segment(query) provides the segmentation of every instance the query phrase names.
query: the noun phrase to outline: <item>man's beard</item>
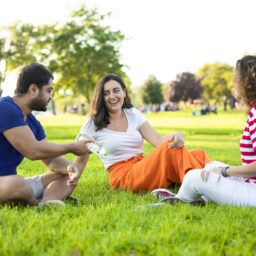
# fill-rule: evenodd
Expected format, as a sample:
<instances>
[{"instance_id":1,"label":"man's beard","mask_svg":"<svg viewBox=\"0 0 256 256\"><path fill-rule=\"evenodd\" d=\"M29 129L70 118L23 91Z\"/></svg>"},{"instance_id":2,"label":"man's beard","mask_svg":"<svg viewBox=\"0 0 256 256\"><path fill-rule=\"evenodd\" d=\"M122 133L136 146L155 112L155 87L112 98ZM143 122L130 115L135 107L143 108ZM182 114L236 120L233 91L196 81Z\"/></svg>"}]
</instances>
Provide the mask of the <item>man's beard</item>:
<instances>
[{"instance_id":1,"label":"man's beard","mask_svg":"<svg viewBox=\"0 0 256 256\"><path fill-rule=\"evenodd\" d=\"M41 93L39 93L37 97L30 102L29 107L31 110L36 111L45 111L47 110L47 106L49 101L45 101L41 96Z\"/></svg>"}]
</instances>

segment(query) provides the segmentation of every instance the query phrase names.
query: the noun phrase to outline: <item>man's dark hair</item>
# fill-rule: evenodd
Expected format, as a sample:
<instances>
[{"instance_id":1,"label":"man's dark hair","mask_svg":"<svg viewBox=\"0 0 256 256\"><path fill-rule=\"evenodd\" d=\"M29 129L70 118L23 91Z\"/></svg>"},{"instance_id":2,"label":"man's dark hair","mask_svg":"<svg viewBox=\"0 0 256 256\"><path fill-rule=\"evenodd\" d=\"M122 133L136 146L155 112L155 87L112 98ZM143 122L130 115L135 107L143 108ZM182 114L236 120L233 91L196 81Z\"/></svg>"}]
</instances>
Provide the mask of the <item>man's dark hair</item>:
<instances>
[{"instance_id":1,"label":"man's dark hair","mask_svg":"<svg viewBox=\"0 0 256 256\"><path fill-rule=\"evenodd\" d=\"M23 68L20 73L18 77L18 78L15 91L16 94L23 94L27 93L28 89L31 84L36 84L40 90L43 86L48 84L51 77L53 80L54 78L52 74L47 68L40 64L36 63L31 63Z\"/></svg>"}]
</instances>

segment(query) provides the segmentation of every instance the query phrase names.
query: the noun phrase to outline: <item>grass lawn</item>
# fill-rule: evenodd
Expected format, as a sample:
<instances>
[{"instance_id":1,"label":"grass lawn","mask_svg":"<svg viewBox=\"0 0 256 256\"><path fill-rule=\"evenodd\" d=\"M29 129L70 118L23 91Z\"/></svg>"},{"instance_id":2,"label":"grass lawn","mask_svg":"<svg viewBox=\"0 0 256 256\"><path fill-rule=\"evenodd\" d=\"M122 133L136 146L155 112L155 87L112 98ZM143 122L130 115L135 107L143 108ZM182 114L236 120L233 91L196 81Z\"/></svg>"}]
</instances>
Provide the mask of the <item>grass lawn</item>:
<instances>
[{"instance_id":1,"label":"grass lawn","mask_svg":"<svg viewBox=\"0 0 256 256\"><path fill-rule=\"evenodd\" d=\"M96 155L92 155L77 188L73 193L82 201L78 207L67 203L64 209L55 208L39 210L35 207L18 207L0 206L0 255L114 255L118 256L123 255L231 255L256 255L256 239L255 234L256 208L240 208L210 204L203 208L195 207L185 204L174 206L169 205L157 207L135 209L139 206L157 202L151 194L134 194L128 191L116 190L112 191L109 189L107 173ZM185 135L186 146L190 149L198 147L204 149L211 158L233 165L240 165L239 140L247 118L242 112L213 114L206 116L192 117L191 112L186 111L150 114L147 117L151 124L162 134L167 134L177 130L183 131ZM48 118L42 117L40 119L45 128L48 140L57 143L72 142L87 118L75 115L67 115ZM18 169L19 174L26 176L36 175L47 170L39 161L32 162L25 159ZM151 151L152 147L146 143L144 148L146 153ZM73 160L74 156L68 153L67 158ZM173 190L177 191L178 187Z\"/></svg>"}]
</instances>

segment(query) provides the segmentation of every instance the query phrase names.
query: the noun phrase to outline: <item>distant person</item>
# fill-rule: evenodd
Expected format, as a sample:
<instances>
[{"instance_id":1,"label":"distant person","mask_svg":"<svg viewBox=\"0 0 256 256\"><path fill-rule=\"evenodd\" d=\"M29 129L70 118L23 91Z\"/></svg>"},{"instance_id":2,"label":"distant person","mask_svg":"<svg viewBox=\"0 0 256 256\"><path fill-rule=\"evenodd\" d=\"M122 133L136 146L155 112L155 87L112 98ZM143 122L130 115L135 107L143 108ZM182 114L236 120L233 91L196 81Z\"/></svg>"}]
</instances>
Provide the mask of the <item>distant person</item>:
<instances>
[{"instance_id":1,"label":"distant person","mask_svg":"<svg viewBox=\"0 0 256 256\"><path fill-rule=\"evenodd\" d=\"M67 105L65 103L63 106L63 109L64 115L67 111Z\"/></svg>"},{"instance_id":2,"label":"distant person","mask_svg":"<svg viewBox=\"0 0 256 256\"><path fill-rule=\"evenodd\" d=\"M235 109L236 105L235 107L236 101L237 100L233 97L231 97L230 100L230 106L231 110Z\"/></svg>"},{"instance_id":3,"label":"distant person","mask_svg":"<svg viewBox=\"0 0 256 256\"><path fill-rule=\"evenodd\" d=\"M72 113L76 114L78 111L78 107L76 105L72 107Z\"/></svg>"},{"instance_id":4,"label":"distant person","mask_svg":"<svg viewBox=\"0 0 256 256\"><path fill-rule=\"evenodd\" d=\"M240 143L240 149L242 162L242 166L231 166L218 162L207 165L209 166L204 170L193 170L186 174L181 187L177 195L171 199L167 199L172 203L179 201L192 202L197 200L201 195L205 196L210 200L216 203L224 205L227 204L237 206L256 206L256 56L245 56L237 61L232 84L236 98L241 101L247 108L248 118ZM223 147L223 153L228 154Z\"/></svg>"},{"instance_id":5,"label":"distant person","mask_svg":"<svg viewBox=\"0 0 256 256\"><path fill-rule=\"evenodd\" d=\"M223 101L224 111L227 111L227 105L228 101L227 96L223 96Z\"/></svg>"},{"instance_id":6,"label":"distant person","mask_svg":"<svg viewBox=\"0 0 256 256\"><path fill-rule=\"evenodd\" d=\"M82 103L81 105L81 109L82 115L85 115L86 113L85 106L86 105Z\"/></svg>"},{"instance_id":7,"label":"distant person","mask_svg":"<svg viewBox=\"0 0 256 256\"><path fill-rule=\"evenodd\" d=\"M188 151L184 146L184 138L182 132L175 132L169 135L162 136L153 128L146 119L131 103L126 86L119 76L110 74L101 78L95 88L94 95L92 100L90 118L81 129L81 133L85 134L103 146L110 153L106 156L99 156L108 172L109 181L111 189L118 188L129 189L134 192L145 191L151 191L158 188L164 187L168 187L172 184L180 184L184 176L189 170L197 168L203 168L210 160L204 151L199 149ZM143 148L143 138L156 148L148 155L144 157ZM84 158L84 165L88 160L89 154L75 158L82 162Z\"/></svg>"},{"instance_id":8,"label":"distant person","mask_svg":"<svg viewBox=\"0 0 256 256\"><path fill-rule=\"evenodd\" d=\"M144 114L148 114L148 110L147 106L144 106L143 108L143 112Z\"/></svg>"},{"instance_id":9,"label":"distant person","mask_svg":"<svg viewBox=\"0 0 256 256\"><path fill-rule=\"evenodd\" d=\"M46 111L46 107L52 98L53 82L53 74L41 64L33 63L23 68L18 77L15 93L13 97L4 97L0 98L0 195L0 203L13 202L24 202L30 205L44 204L53 202L63 204L62 200L69 196L73 191L80 176L83 170L77 161L77 167L60 155L68 153L72 153L76 155L82 155L90 152L86 145L86 141L80 141L76 143L64 144L55 144L47 141L44 130L40 123L31 112L34 111ZM17 175L16 167L20 164L24 157L33 160L40 160L52 171L47 173L29 178L25 178Z\"/></svg>"}]
</instances>

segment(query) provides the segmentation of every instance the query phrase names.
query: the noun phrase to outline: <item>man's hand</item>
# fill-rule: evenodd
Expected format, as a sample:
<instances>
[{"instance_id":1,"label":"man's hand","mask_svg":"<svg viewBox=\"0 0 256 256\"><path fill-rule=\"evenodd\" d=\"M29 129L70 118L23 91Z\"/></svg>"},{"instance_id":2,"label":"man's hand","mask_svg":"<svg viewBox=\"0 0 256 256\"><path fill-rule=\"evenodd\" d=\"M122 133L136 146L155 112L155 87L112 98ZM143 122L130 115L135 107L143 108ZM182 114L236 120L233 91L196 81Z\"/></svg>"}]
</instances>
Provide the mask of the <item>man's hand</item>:
<instances>
[{"instance_id":1,"label":"man's hand","mask_svg":"<svg viewBox=\"0 0 256 256\"><path fill-rule=\"evenodd\" d=\"M169 135L169 137L168 141L170 141L172 142L168 144L168 147L171 148L177 149L182 147L184 144L184 137L183 133L178 131L179 132L175 132Z\"/></svg>"},{"instance_id":2,"label":"man's hand","mask_svg":"<svg viewBox=\"0 0 256 256\"><path fill-rule=\"evenodd\" d=\"M87 147L87 143L93 143L94 141L90 139L88 140L80 140L74 143L74 147L73 148L72 153L78 156L80 156L86 154L86 153L90 154L93 152Z\"/></svg>"},{"instance_id":3,"label":"man's hand","mask_svg":"<svg viewBox=\"0 0 256 256\"><path fill-rule=\"evenodd\" d=\"M76 165L72 164L71 164L67 166L67 171L70 179L67 181L67 185L72 186L76 186L80 177L80 173Z\"/></svg>"}]
</instances>

